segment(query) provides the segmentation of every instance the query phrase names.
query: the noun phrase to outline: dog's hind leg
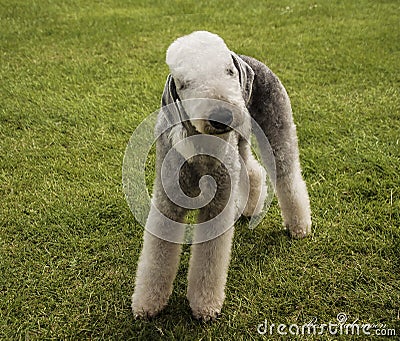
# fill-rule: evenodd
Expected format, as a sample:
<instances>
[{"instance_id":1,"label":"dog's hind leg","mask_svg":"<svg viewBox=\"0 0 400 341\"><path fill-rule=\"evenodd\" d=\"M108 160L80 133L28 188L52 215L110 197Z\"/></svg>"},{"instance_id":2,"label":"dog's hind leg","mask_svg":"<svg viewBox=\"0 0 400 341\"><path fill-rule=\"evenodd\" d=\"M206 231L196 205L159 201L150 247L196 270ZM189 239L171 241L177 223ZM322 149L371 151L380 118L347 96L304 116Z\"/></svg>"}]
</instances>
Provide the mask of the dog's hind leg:
<instances>
[{"instance_id":1,"label":"dog's hind leg","mask_svg":"<svg viewBox=\"0 0 400 341\"><path fill-rule=\"evenodd\" d=\"M311 216L309 199L306 185L301 174L298 145L295 125L293 121L292 112L290 101L285 89L277 77L271 72L267 66L252 58L243 56L243 58L252 68L256 75L254 79L252 97L248 108L251 115L262 129L268 139L274 154L276 169L276 192L280 206L285 226L293 237L299 238L304 237L311 232Z\"/></svg>"},{"instance_id":2,"label":"dog's hind leg","mask_svg":"<svg viewBox=\"0 0 400 341\"><path fill-rule=\"evenodd\" d=\"M261 121L261 126L271 145L275 157L276 173L276 192L280 206L285 226L293 237L300 238L307 236L311 231L311 216L309 198L306 186L301 174L297 135L295 125L293 121L292 113L289 99L283 87L278 80L270 102L269 111L266 115L269 121Z\"/></svg>"},{"instance_id":3,"label":"dog's hind leg","mask_svg":"<svg viewBox=\"0 0 400 341\"><path fill-rule=\"evenodd\" d=\"M279 95L275 103L276 106L272 112L276 117L273 118L273 123L264 131L267 132L269 140L275 156L276 172L276 192L280 206L285 226L293 237L298 238L302 238L311 233L311 215L309 198L306 184L302 178L296 129L293 118L289 99L283 86L279 83L277 86Z\"/></svg>"}]
</instances>

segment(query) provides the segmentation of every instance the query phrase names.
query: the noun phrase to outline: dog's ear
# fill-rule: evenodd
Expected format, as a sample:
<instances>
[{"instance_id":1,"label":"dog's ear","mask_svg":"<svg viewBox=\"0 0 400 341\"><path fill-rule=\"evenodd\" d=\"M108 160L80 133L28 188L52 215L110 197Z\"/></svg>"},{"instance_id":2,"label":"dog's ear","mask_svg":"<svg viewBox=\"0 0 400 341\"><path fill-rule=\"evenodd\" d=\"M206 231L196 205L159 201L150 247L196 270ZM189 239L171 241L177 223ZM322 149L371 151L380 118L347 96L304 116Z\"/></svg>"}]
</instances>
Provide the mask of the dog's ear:
<instances>
[{"instance_id":1,"label":"dog's ear","mask_svg":"<svg viewBox=\"0 0 400 341\"><path fill-rule=\"evenodd\" d=\"M178 103L180 100L176 90L176 86L172 75L168 75L165 85L162 97L161 106L162 104L162 109L165 114L167 120L169 124L173 125L181 121Z\"/></svg>"},{"instance_id":2,"label":"dog's ear","mask_svg":"<svg viewBox=\"0 0 400 341\"><path fill-rule=\"evenodd\" d=\"M182 118L187 116L180 102L181 101L177 93L176 88L175 82L172 76L173 75L169 75L166 81L162 97L161 106L162 104L162 112L166 121L168 128L171 127L168 137L172 144L173 145L184 139L187 135L187 131L185 125L185 119Z\"/></svg>"},{"instance_id":3,"label":"dog's ear","mask_svg":"<svg viewBox=\"0 0 400 341\"><path fill-rule=\"evenodd\" d=\"M242 59L236 54L232 52L231 54L234 66L235 66L238 71L239 75L239 80L241 87L242 91L242 95L244 99L246 104L247 104L251 97L254 77L254 72L252 68Z\"/></svg>"}]
</instances>

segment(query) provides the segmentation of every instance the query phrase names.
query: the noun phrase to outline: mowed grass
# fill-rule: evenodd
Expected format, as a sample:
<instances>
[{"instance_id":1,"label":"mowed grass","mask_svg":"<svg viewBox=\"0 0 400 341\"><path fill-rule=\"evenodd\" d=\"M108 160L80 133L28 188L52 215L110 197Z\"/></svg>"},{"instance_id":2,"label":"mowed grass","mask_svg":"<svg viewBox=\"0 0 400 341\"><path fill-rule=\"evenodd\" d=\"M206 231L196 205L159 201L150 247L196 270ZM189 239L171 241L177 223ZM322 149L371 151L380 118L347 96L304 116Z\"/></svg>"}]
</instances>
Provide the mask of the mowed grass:
<instances>
[{"instance_id":1,"label":"mowed grass","mask_svg":"<svg viewBox=\"0 0 400 341\"><path fill-rule=\"evenodd\" d=\"M400 7L398 1L285 1L224 1L220 2L158 1L9 1L0 1L0 340L85 339L166 339L209 340L279 339L279 334L260 336L256 327L266 320L270 324L304 324L316 317L318 324L335 323L337 314L346 313L350 322L383 324L400 334L400 98ZM237 224L224 306L221 317L215 323L203 324L193 319L185 296L189 246L184 247L181 264L169 306L152 321L134 321L130 309L136 266L142 243L143 228L135 222L124 197L121 178L122 161L126 145L133 131L144 118L158 108L168 70L164 61L166 48L175 38L201 28L220 34L233 51L254 56L264 62L281 78L290 95L299 136L303 173L309 189L313 214L313 237L301 241L291 240L282 229L279 209L275 199L264 221L254 230L249 230L244 219ZM337 335L325 333L322 339L336 339Z\"/></svg>"}]
</instances>

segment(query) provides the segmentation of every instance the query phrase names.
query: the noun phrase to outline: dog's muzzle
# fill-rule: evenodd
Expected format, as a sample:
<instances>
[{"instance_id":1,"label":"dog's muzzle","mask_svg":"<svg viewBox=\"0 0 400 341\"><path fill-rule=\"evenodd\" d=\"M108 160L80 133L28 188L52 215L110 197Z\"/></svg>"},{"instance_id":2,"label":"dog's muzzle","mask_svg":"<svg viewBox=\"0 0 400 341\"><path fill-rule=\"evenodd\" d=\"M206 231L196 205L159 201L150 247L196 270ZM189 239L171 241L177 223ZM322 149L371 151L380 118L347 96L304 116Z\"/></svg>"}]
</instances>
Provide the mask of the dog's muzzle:
<instances>
[{"instance_id":1,"label":"dog's muzzle","mask_svg":"<svg viewBox=\"0 0 400 341\"><path fill-rule=\"evenodd\" d=\"M232 111L226 108L215 108L211 113L208 118L208 120L211 126L215 129L215 133L218 134L224 133L229 131L233 128L230 126L233 121L233 115Z\"/></svg>"}]
</instances>

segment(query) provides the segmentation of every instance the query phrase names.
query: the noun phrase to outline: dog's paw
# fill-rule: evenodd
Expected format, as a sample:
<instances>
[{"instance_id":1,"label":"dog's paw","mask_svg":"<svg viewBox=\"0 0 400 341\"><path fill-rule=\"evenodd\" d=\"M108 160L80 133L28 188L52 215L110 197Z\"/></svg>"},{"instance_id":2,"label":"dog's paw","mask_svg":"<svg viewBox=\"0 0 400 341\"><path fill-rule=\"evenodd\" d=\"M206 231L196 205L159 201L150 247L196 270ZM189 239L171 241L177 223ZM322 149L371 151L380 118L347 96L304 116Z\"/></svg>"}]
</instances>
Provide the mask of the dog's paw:
<instances>
[{"instance_id":1,"label":"dog's paw","mask_svg":"<svg viewBox=\"0 0 400 341\"><path fill-rule=\"evenodd\" d=\"M147 300L144 302L137 298L134 293L132 300L132 304L131 306L133 314L135 319L147 318L151 318L155 316L164 308L165 304L166 303L160 302L156 301L158 300L150 301L152 300Z\"/></svg>"},{"instance_id":2,"label":"dog's paw","mask_svg":"<svg viewBox=\"0 0 400 341\"><path fill-rule=\"evenodd\" d=\"M219 295L219 299L214 295L209 292L204 295L199 295L199 292L197 292L197 295L188 295L188 297L193 316L197 319L206 322L215 320L217 318L221 311L224 300L224 295L223 293Z\"/></svg>"},{"instance_id":3,"label":"dog's paw","mask_svg":"<svg viewBox=\"0 0 400 341\"><path fill-rule=\"evenodd\" d=\"M149 319L156 316L159 313L161 309L152 309L144 308L132 307L132 311L133 313L134 319Z\"/></svg>"},{"instance_id":4,"label":"dog's paw","mask_svg":"<svg viewBox=\"0 0 400 341\"><path fill-rule=\"evenodd\" d=\"M206 322L215 321L218 317L220 313L220 309L216 308L208 307L204 307L200 308L192 308L192 313L195 318L201 321Z\"/></svg>"},{"instance_id":5,"label":"dog's paw","mask_svg":"<svg viewBox=\"0 0 400 341\"><path fill-rule=\"evenodd\" d=\"M303 226L295 225L296 226L290 225L286 225L286 228L289 232L291 237L297 239L301 239L306 237L310 235L311 233L311 224Z\"/></svg>"}]
</instances>

